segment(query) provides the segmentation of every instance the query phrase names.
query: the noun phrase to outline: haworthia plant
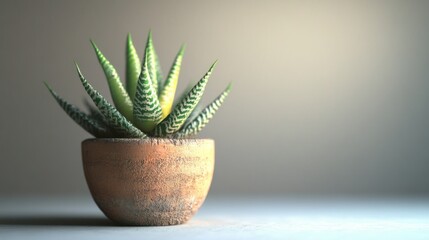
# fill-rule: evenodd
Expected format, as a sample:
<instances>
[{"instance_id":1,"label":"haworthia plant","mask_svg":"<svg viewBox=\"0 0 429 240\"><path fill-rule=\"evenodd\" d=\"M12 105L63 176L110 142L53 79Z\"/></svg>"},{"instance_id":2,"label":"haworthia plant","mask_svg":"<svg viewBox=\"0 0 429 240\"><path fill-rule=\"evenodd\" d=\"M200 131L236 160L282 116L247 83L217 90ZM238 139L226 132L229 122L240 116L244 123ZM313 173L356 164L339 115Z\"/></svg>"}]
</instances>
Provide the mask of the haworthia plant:
<instances>
[{"instance_id":1,"label":"haworthia plant","mask_svg":"<svg viewBox=\"0 0 429 240\"><path fill-rule=\"evenodd\" d=\"M193 87L183 94L178 103L173 107L174 100L185 47L182 46L176 56L166 78L164 80L158 57L153 44L152 34L150 31L141 63L130 34L126 42L126 75L125 88L114 67L107 59L94 42L91 42L99 62L106 76L114 105L110 104L84 77L76 63L76 67L80 81L95 106L88 103L85 104L89 110L89 114L82 111L62 98L46 83L45 84L51 94L59 105L72 119L89 133L98 138L147 138L151 137L168 138L188 138L194 136L202 130L212 118L224 101L231 89L231 84L211 103L201 110L198 107L209 78L216 64L216 61L208 71Z\"/></svg>"}]
</instances>

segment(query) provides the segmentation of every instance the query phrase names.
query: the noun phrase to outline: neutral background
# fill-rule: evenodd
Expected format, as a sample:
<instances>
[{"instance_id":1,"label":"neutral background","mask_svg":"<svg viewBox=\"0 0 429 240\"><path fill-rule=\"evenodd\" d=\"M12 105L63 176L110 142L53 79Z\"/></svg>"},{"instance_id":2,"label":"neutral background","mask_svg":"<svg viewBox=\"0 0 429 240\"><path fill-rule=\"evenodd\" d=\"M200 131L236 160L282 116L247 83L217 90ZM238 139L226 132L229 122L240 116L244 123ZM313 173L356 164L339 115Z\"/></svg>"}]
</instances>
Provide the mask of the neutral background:
<instances>
[{"instance_id":1,"label":"neutral background","mask_svg":"<svg viewBox=\"0 0 429 240\"><path fill-rule=\"evenodd\" d=\"M66 99L81 107L85 93L74 71L73 60L77 61L88 80L107 97L107 85L88 40L94 40L123 76L125 39L127 32L131 33L141 54L148 31L152 28L155 44L166 73L181 43L187 44L179 88L184 89L188 82L198 80L214 60L219 59L219 64L209 83L204 101L209 103L230 81L234 81L234 89L222 108L200 136L214 138L217 146L216 172L211 195L234 194L260 196L264 195L393 196L429 195L429 1L184 1L4 1L0 1L0 89L1 125L0 196L27 195L88 194L80 160L80 142L89 136L67 117L57 105L41 83L47 81Z\"/></svg>"}]
</instances>

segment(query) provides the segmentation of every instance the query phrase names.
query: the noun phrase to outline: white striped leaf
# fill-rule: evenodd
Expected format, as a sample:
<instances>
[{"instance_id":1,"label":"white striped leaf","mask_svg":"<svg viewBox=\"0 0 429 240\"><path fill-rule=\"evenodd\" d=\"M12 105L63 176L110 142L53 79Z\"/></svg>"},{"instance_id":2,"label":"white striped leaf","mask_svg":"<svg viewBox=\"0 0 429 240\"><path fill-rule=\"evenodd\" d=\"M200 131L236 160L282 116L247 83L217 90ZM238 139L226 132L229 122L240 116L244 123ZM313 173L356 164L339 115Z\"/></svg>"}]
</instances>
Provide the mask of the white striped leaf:
<instances>
[{"instance_id":1,"label":"white striped leaf","mask_svg":"<svg viewBox=\"0 0 429 240\"><path fill-rule=\"evenodd\" d=\"M89 84L82 74L77 64L76 65L77 71L82 84L85 90L93 101L96 106L104 117L109 126L119 137L134 138L147 138L147 136L130 122L114 107L100 94Z\"/></svg>"},{"instance_id":2,"label":"white striped leaf","mask_svg":"<svg viewBox=\"0 0 429 240\"><path fill-rule=\"evenodd\" d=\"M197 134L198 133L204 128L213 117L214 115L223 103L225 99L228 95L231 90L231 84L229 84L227 88L213 101L208 105L191 121L187 124L178 132L173 136L176 138L185 138L190 137Z\"/></svg>"},{"instance_id":3,"label":"white striped leaf","mask_svg":"<svg viewBox=\"0 0 429 240\"><path fill-rule=\"evenodd\" d=\"M103 137L112 137L106 127L102 125L97 121L86 114L80 110L75 106L69 103L63 99L45 82L46 86L56 101L65 112L71 118L79 125L89 133L98 138Z\"/></svg>"},{"instance_id":4,"label":"white striped leaf","mask_svg":"<svg viewBox=\"0 0 429 240\"><path fill-rule=\"evenodd\" d=\"M156 127L154 131L154 135L158 137L164 137L173 134L181 128L188 117L200 100L204 92L205 87L212 72L216 64L216 61L210 68L208 72L198 82L191 90L182 101L178 103L170 114Z\"/></svg>"},{"instance_id":5,"label":"white striped leaf","mask_svg":"<svg viewBox=\"0 0 429 240\"><path fill-rule=\"evenodd\" d=\"M180 128L182 129L195 119L201 112L203 109L203 105L202 107L201 100L194 109L186 120L182 127ZM180 129L179 131L181 131Z\"/></svg>"},{"instance_id":6,"label":"white striped leaf","mask_svg":"<svg viewBox=\"0 0 429 240\"><path fill-rule=\"evenodd\" d=\"M137 85L136 95L134 99L134 107L133 111L135 124L142 130L147 133L151 132L156 125L161 121L162 117L162 111L161 106L158 99L157 93L153 86L149 72L148 67L148 57L149 53L146 51L143 61L142 68Z\"/></svg>"},{"instance_id":7,"label":"white striped leaf","mask_svg":"<svg viewBox=\"0 0 429 240\"><path fill-rule=\"evenodd\" d=\"M84 104L86 108L89 112L89 117L90 117L96 121L101 125L106 127L107 128L108 126L104 117L95 106L91 105L91 103L86 99L84 99Z\"/></svg>"},{"instance_id":8,"label":"white striped leaf","mask_svg":"<svg viewBox=\"0 0 429 240\"><path fill-rule=\"evenodd\" d=\"M182 101L183 101L183 100L195 85L199 81L190 81L187 86L182 92L175 102L174 105L175 106Z\"/></svg>"}]
</instances>

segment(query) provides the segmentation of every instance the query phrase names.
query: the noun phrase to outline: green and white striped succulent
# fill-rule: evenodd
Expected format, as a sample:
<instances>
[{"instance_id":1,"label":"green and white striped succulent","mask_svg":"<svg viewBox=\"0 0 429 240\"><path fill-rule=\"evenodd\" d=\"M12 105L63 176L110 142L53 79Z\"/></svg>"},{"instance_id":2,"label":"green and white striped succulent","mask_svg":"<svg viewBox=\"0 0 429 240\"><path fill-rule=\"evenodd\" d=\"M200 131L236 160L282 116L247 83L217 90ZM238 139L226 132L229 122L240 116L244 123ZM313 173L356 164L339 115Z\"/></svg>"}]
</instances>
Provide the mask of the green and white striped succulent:
<instances>
[{"instance_id":1,"label":"green and white striped succulent","mask_svg":"<svg viewBox=\"0 0 429 240\"><path fill-rule=\"evenodd\" d=\"M204 108L198 106L209 78L216 64L216 61L195 85L182 95L177 104L173 107L174 99L184 52L184 46L181 47L165 80L164 80L158 58L153 43L151 31L149 33L142 62L140 61L130 34L127 38L126 49L126 83L124 87L116 70L99 49L95 43L91 41L97 57L106 77L114 105L110 104L85 78L76 63L78 75L85 90L92 100L95 107L88 103L86 105L89 111L88 115L62 98L46 83L45 84L52 95L64 111L79 125L92 135L98 138L148 138L152 137L165 138L189 138L200 132L214 115L224 101L231 89L231 84L212 102Z\"/></svg>"}]
</instances>

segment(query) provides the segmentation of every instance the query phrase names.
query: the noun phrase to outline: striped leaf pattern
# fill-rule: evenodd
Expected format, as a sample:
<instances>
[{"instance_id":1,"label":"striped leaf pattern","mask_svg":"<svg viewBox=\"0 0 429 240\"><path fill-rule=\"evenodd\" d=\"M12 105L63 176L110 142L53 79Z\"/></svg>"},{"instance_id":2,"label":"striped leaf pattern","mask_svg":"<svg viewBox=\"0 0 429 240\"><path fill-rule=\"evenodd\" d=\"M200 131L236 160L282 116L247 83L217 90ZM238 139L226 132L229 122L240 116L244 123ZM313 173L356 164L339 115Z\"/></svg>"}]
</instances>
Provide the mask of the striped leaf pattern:
<instances>
[{"instance_id":1,"label":"striped leaf pattern","mask_svg":"<svg viewBox=\"0 0 429 240\"><path fill-rule=\"evenodd\" d=\"M186 120L181 129L182 129L195 119L201 112L203 109L203 105L202 107L201 100L194 109Z\"/></svg>"},{"instance_id":2,"label":"striped leaf pattern","mask_svg":"<svg viewBox=\"0 0 429 240\"><path fill-rule=\"evenodd\" d=\"M106 127L106 128L108 127L105 119L104 118L104 117L94 105L93 107L87 99L84 99L84 104L86 108L89 112L89 117L93 119L99 123L101 125Z\"/></svg>"},{"instance_id":3,"label":"striped leaf pattern","mask_svg":"<svg viewBox=\"0 0 429 240\"><path fill-rule=\"evenodd\" d=\"M132 102L133 100L135 95L136 89L137 84L140 73L141 68L141 64L136 50L133 43L132 38L130 34L129 33L127 37L126 54L126 89L128 93L131 100Z\"/></svg>"},{"instance_id":4,"label":"striped leaf pattern","mask_svg":"<svg viewBox=\"0 0 429 240\"><path fill-rule=\"evenodd\" d=\"M204 92L205 87L212 72L216 64L216 61L210 68L209 70L203 77L191 90L183 100L177 104L172 112L155 128L154 135L157 136L167 136L173 134L181 128L188 117L200 100Z\"/></svg>"},{"instance_id":5,"label":"striped leaf pattern","mask_svg":"<svg viewBox=\"0 0 429 240\"><path fill-rule=\"evenodd\" d=\"M99 124L98 122L91 118L86 114L73 105L68 103L68 102L63 99L54 91L52 89L46 82L45 84L46 86L52 95L60 106L66 113L71 118L79 125L89 133L96 137L106 137L110 134L109 133L108 129L104 126Z\"/></svg>"},{"instance_id":6,"label":"striped leaf pattern","mask_svg":"<svg viewBox=\"0 0 429 240\"><path fill-rule=\"evenodd\" d=\"M174 100L176 90L179 76L181 67L181 63L183 58L184 50L184 46L182 46L177 54L163 88L162 87L161 93L159 97L160 104L162 109L162 118L165 118L171 111Z\"/></svg>"},{"instance_id":7,"label":"striped leaf pattern","mask_svg":"<svg viewBox=\"0 0 429 240\"><path fill-rule=\"evenodd\" d=\"M146 133L151 132L156 125L161 121L162 117L162 111L157 95L156 91L153 86L148 69L148 59L145 55L144 61L142 67L141 73L138 80L136 93L134 101L134 121L136 125Z\"/></svg>"},{"instance_id":8,"label":"striped leaf pattern","mask_svg":"<svg viewBox=\"0 0 429 240\"><path fill-rule=\"evenodd\" d=\"M85 90L91 98L108 124L111 128L119 137L134 138L148 138L144 133L134 126L114 107L100 94L91 86L83 76L77 64L76 65L77 71L82 84Z\"/></svg>"},{"instance_id":9,"label":"striped leaf pattern","mask_svg":"<svg viewBox=\"0 0 429 240\"><path fill-rule=\"evenodd\" d=\"M195 135L201 131L208 123L213 117L214 115L223 103L226 98L231 90L231 84L229 84L227 88L212 102L203 109L192 121L187 124L178 132L173 136L176 138L186 138Z\"/></svg>"},{"instance_id":10,"label":"striped leaf pattern","mask_svg":"<svg viewBox=\"0 0 429 240\"><path fill-rule=\"evenodd\" d=\"M201 100L195 107L192 111L188 117L185 121L181 128L181 129L189 123L201 112L203 108L201 105ZM183 92L182 92L175 105L180 102L183 101L189 92L198 81L194 81L196 82L190 82Z\"/></svg>"},{"instance_id":11,"label":"striped leaf pattern","mask_svg":"<svg viewBox=\"0 0 429 240\"><path fill-rule=\"evenodd\" d=\"M94 49L100 64L102 67L107 79L112 98L114 103L116 107L122 115L124 115L127 119L132 120L132 108L133 110L132 102L127 92L123 86L121 81L114 67L106 58L98 48L92 40L91 43Z\"/></svg>"},{"instance_id":12,"label":"striped leaf pattern","mask_svg":"<svg viewBox=\"0 0 429 240\"><path fill-rule=\"evenodd\" d=\"M153 44L152 35L152 34L150 30L148 37L145 52L144 61L147 61L147 67L151 81L152 81L152 85L154 89L156 94L158 94L158 84L157 73L156 54L155 49Z\"/></svg>"},{"instance_id":13,"label":"striped leaf pattern","mask_svg":"<svg viewBox=\"0 0 429 240\"><path fill-rule=\"evenodd\" d=\"M177 99L175 104L173 105L176 105L184 100L187 95L191 90L198 82L199 81L190 81L185 89L180 95Z\"/></svg>"}]
</instances>

